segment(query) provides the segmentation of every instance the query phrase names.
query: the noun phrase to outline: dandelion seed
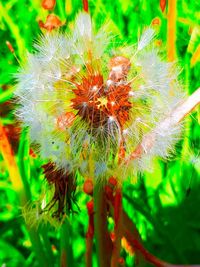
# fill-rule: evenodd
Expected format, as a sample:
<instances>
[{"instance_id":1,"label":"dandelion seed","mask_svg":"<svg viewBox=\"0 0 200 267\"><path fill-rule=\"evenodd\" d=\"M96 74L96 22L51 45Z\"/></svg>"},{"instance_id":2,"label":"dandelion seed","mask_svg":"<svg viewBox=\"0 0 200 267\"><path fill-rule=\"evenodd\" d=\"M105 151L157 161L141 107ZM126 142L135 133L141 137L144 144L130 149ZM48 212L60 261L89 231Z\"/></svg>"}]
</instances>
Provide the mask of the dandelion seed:
<instances>
[{"instance_id":1,"label":"dandelion seed","mask_svg":"<svg viewBox=\"0 0 200 267\"><path fill-rule=\"evenodd\" d=\"M154 30L149 28L142 35L136 48L122 50L118 45L110 50L108 34L103 26L96 32L89 13L81 12L77 16L72 34L62 34L58 32L52 32L42 36L36 45L36 53L28 56L27 63L19 72L17 76L18 82L15 95L21 105L17 111L19 117L30 130L32 142L38 144L40 155L50 163L44 166L44 171L50 184L53 183L56 189L62 193L55 192L54 200L59 203L58 216L62 213L64 202L62 196L67 188L63 181L69 183L69 179L76 179L74 173L80 173L84 176L98 179L102 177L110 177L112 172L119 172L122 179L133 169L141 171L149 166L145 165L155 156L168 157L180 133L180 129L178 126L163 130L157 126L166 116L170 114L170 110L179 104L183 98L178 78L178 72L174 64L165 62L160 58L158 50L151 43L155 35ZM153 132L154 145L149 148L153 141L145 140L138 148L138 145L149 132ZM124 157L130 157L131 159L126 167L121 163ZM44 25L49 31L62 23L58 21L58 25ZM146 151L145 157L141 157L141 149ZM120 51L129 51L124 54ZM98 51L99 44L101 44L100 50Z\"/></svg>"}]
</instances>

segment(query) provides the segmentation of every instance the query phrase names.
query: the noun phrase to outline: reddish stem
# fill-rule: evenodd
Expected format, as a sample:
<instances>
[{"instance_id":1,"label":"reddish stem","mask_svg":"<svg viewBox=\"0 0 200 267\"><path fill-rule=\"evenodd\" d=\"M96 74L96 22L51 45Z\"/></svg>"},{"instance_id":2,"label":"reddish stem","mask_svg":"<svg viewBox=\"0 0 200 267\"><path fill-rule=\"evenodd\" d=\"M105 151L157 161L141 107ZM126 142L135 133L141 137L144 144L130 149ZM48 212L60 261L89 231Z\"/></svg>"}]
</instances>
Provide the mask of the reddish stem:
<instances>
[{"instance_id":1,"label":"reddish stem","mask_svg":"<svg viewBox=\"0 0 200 267\"><path fill-rule=\"evenodd\" d=\"M95 233L96 245L98 262L98 266L105 267L110 267L111 260L112 242L109 235L107 227L107 207L106 196L103 188L98 184L96 184L94 188L94 221Z\"/></svg>"},{"instance_id":2,"label":"reddish stem","mask_svg":"<svg viewBox=\"0 0 200 267\"><path fill-rule=\"evenodd\" d=\"M113 244L113 248L111 262L111 267L115 267L118 266L120 257L121 243L122 233L123 229L122 214L122 195L121 188L118 187L116 190L114 198L114 212L115 230L115 239Z\"/></svg>"},{"instance_id":3,"label":"reddish stem","mask_svg":"<svg viewBox=\"0 0 200 267\"><path fill-rule=\"evenodd\" d=\"M87 205L89 220L88 226L88 230L86 234L86 266L88 267L92 267L92 249L93 245L94 229L94 205L93 200L92 200L88 202Z\"/></svg>"}]
</instances>

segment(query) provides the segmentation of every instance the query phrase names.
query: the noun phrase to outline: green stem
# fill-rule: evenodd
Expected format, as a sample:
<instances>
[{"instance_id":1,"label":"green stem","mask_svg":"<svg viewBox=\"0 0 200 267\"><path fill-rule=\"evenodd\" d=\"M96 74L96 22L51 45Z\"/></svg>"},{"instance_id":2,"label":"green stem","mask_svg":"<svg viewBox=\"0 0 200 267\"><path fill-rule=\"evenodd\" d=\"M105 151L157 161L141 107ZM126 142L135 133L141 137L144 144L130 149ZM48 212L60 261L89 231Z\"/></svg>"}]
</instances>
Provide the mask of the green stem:
<instances>
[{"instance_id":1,"label":"green stem","mask_svg":"<svg viewBox=\"0 0 200 267\"><path fill-rule=\"evenodd\" d=\"M73 263L73 255L71 237L71 227L68 217L63 224L62 224L60 232L60 249L61 253L60 258L60 267L69 267L74 266Z\"/></svg>"},{"instance_id":2,"label":"green stem","mask_svg":"<svg viewBox=\"0 0 200 267\"><path fill-rule=\"evenodd\" d=\"M184 126L185 133L183 142L182 147L182 156L183 164L185 164L185 159L187 162L188 157L187 156L190 149L190 145L188 136L190 136L191 123L191 119L189 115L187 119L185 122L185 128ZM189 95L193 92L190 92L190 60L190 56L187 52L186 54L185 59L185 86L187 94Z\"/></svg>"},{"instance_id":3,"label":"green stem","mask_svg":"<svg viewBox=\"0 0 200 267\"><path fill-rule=\"evenodd\" d=\"M48 225L43 225L40 229L40 233L41 233L44 246L44 249L47 256L48 254L48 266L54 266L54 258L52 249L50 241L48 236L48 232L49 228Z\"/></svg>"},{"instance_id":4,"label":"green stem","mask_svg":"<svg viewBox=\"0 0 200 267\"><path fill-rule=\"evenodd\" d=\"M44 248L41 242L39 234L37 230L33 228L26 226L29 233L30 238L34 253L40 267L49 267L53 265L49 265L49 261L48 263L46 256L44 252Z\"/></svg>"},{"instance_id":5,"label":"green stem","mask_svg":"<svg viewBox=\"0 0 200 267\"><path fill-rule=\"evenodd\" d=\"M110 267L111 265L111 256L112 244L107 228L107 206L105 194L103 188L98 184L96 184L94 188L94 227L96 243L97 254L98 262L98 266L105 267Z\"/></svg>"}]
</instances>

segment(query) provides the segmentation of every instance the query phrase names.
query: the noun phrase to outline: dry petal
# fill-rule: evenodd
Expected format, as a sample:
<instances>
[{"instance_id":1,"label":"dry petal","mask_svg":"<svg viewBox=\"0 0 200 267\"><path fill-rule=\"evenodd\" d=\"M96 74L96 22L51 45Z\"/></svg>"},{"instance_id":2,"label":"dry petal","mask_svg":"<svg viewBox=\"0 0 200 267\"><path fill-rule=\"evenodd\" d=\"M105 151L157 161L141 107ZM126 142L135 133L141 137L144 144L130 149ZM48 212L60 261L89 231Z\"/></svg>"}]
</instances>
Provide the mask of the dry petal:
<instances>
[{"instance_id":1,"label":"dry petal","mask_svg":"<svg viewBox=\"0 0 200 267\"><path fill-rule=\"evenodd\" d=\"M59 17L53 14L49 14L47 17L46 21L44 24L40 19L39 24L40 28L43 28L47 30L47 31L51 31L56 28L58 28L63 25L63 24L59 18Z\"/></svg>"}]
</instances>

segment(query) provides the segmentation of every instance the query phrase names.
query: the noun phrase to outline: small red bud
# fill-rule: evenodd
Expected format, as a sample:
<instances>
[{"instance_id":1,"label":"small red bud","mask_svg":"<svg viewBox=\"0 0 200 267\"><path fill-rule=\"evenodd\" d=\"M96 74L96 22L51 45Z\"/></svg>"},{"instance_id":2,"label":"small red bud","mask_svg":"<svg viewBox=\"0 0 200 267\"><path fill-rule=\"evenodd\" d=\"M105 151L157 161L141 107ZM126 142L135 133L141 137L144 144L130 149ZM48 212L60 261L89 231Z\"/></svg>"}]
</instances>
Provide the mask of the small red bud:
<instances>
[{"instance_id":1,"label":"small red bud","mask_svg":"<svg viewBox=\"0 0 200 267\"><path fill-rule=\"evenodd\" d=\"M108 183L114 187L117 185L117 179L116 178L112 176L112 178L111 176L108 180Z\"/></svg>"},{"instance_id":2,"label":"small red bud","mask_svg":"<svg viewBox=\"0 0 200 267\"><path fill-rule=\"evenodd\" d=\"M35 153L32 148L30 148L29 153L29 155L33 158L37 158L37 155Z\"/></svg>"},{"instance_id":3,"label":"small red bud","mask_svg":"<svg viewBox=\"0 0 200 267\"><path fill-rule=\"evenodd\" d=\"M93 194L93 183L92 179L86 179L86 181L85 181L83 186L83 190L86 194L91 195Z\"/></svg>"},{"instance_id":4,"label":"small red bud","mask_svg":"<svg viewBox=\"0 0 200 267\"><path fill-rule=\"evenodd\" d=\"M158 25L158 27L161 23L161 22L160 18L157 17L153 19L151 23L153 26Z\"/></svg>"},{"instance_id":5,"label":"small red bud","mask_svg":"<svg viewBox=\"0 0 200 267\"><path fill-rule=\"evenodd\" d=\"M6 44L11 53L14 53L14 49L10 42L8 41L6 41Z\"/></svg>"},{"instance_id":6,"label":"small red bud","mask_svg":"<svg viewBox=\"0 0 200 267\"><path fill-rule=\"evenodd\" d=\"M114 232L111 232L110 235L111 241L114 242L116 238L116 236Z\"/></svg>"},{"instance_id":7,"label":"small red bud","mask_svg":"<svg viewBox=\"0 0 200 267\"><path fill-rule=\"evenodd\" d=\"M87 208L89 216L90 215L94 213L94 202L95 201L91 200L87 203Z\"/></svg>"},{"instance_id":8,"label":"small red bud","mask_svg":"<svg viewBox=\"0 0 200 267\"><path fill-rule=\"evenodd\" d=\"M121 265L124 265L125 263L124 259L121 257L118 259L118 263Z\"/></svg>"}]
</instances>

